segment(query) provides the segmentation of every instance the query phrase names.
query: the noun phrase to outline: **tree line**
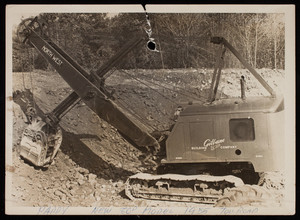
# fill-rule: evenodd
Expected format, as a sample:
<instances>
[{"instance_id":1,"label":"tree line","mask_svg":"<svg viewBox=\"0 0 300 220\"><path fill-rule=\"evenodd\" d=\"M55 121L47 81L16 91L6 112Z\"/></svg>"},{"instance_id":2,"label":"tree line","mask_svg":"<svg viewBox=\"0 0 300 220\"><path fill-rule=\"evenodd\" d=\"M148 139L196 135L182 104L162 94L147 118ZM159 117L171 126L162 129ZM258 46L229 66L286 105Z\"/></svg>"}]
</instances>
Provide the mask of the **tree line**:
<instances>
[{"instance_id":1,"label":"tree line","mask_svg":"<svg viewBox=\"0 0 300 220\"><path fill-rule=\"evenodd\" d=\"M285 37L284 14L270 13L154 13L149 15L152 31L152 36L155 40L159 53L149 51L146 47L146 40L144 45L133 48L129 55L124 58L118 68L130 69L135 68L150 69L195 68L210 68L214 66L218 46L210 43L210 38L214 36L221 36L228 40L254 68L261 68L284 69L285 59ZM43 22L44 33L86 69L90 71L96 70L119 50L126 42L134 37L148 37L145 31L146 23L145 13L121 13L112 17L105 13L41 13L38 20ZM28 71L32 69L46 69L51 68L48 64L34 49L27 46L18 40L17 29L14 29L13 40L13 71ZM225 56L225 68L240 68L242 64L228 51Z\"/></svg>"}]
</instances>

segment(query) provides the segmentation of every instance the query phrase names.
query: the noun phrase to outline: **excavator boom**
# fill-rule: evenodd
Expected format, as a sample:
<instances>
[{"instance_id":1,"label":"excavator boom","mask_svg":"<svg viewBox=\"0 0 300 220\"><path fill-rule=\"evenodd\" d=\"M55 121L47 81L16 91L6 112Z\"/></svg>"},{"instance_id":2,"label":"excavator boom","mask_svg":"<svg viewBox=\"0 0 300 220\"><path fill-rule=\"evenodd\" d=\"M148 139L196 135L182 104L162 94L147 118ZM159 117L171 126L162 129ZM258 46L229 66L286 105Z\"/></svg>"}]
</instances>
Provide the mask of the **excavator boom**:
<instances>
[{"instance_id":1,"label":"excavator boom","mask_svg":"<svg viewBox=\"0 0 300 220\"><path fill-rule=\"evenodd\" d=\"M26 28L26 37L25 41L32 46L47 60L74 91L61 103L51 112L47 114L47 126L55 127L58 123L62 114L74 104L81 100L101 118L113 126L121 133L133 141L136 145L141 147L152 146L157 150L159 147L157 140L144 129L141 124L128 114L113 101L109 96L106 91L101 85L102 78L109 69L111 67L120 59L124 56L134 47L142 42L141 38L131 40L132 45L128 44L125 49L124 49L109 61L109 65L105 65L98 70L96 74L89 74L81 67L65 52L49 39L43 39L29 24ZM34 160L30 160L37 165L43 165L43 162L35 163ZM29 149L26 152L23 156L27 154ZM30 144L30 141L25 142ZM31 148L29 146L25 148Z\"/></svg>"},{"instance_id":2,"label":"excavator boom","mask_svg":"<svg viewBox=\"0 0 300 220\"><path fill-rule=\"evenodd\" d=\"M84 75L80 72L74 67L59 53L46 41L41 38L36 32L32 31L32 32L28 38L28 40L40 53L56 70L60 75L70 86L74 90L84 103L100 117L112 125L132 140L139 146L151 146L158 144L155 138L154 138L136 124L105 94L93 83Z\"/></svg>"}]
</instances>

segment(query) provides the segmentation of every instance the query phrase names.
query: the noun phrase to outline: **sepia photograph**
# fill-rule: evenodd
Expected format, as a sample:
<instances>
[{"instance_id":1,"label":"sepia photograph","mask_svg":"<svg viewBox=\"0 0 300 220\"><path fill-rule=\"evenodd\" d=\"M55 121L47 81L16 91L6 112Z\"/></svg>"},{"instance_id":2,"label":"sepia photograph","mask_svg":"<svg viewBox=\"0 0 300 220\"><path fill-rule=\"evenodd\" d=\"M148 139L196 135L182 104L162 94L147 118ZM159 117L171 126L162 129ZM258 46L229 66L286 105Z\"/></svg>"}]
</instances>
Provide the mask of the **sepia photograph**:
<instances>
[{"instance_id":1,"label":"sepia photograph","mask_svg":"<svg viewBox=\"0 0 300 220\"><path fill-rule=\"evenodd\" d=\"M249 215L295 215L295 5L169 5L165 7L156 5L6 5L6 81L5 212L9 215Z\"/></svg>"}]
</instances>

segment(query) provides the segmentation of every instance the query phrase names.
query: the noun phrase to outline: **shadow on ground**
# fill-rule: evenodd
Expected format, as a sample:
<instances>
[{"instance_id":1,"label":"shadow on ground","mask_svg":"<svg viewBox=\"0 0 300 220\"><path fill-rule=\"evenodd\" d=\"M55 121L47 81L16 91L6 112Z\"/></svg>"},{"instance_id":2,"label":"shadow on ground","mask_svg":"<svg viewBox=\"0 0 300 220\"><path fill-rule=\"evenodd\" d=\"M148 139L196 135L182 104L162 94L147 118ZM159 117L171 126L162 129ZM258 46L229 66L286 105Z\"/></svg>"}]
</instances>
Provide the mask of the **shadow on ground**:
<instances>
[{"instance_id":1,"label":"shadow on ground","mask_svg":"<svg viewBox=\"0 0 300 220\"><path fill-rule=\"evenodd\" d=\"M93 139L99 139L98 135L82 134L76 134L66 131L62 129L63 133L63 139L61 147L61 151L65 154L79 166L86 169L95 174L100 178L107 179L111 179L115 181L122 179L122 180L126 180L128 176L133 175L134 173L124 169L116 167L112 164L105 161L100 156L96 154L85 144L80 140L84 138Z\"/></svg>"},{"instance_id":2,"label":"shadow on ground","mask_svg":"<svg viewBox=\"0 0 300 220\"><path fill-rule=\"evenodd\" d=\"M96 154L85 144L80 139L87 138L96 140L100 138L96 135L84 134L76 134L68 132L61 128L63 133L63 140L60 148L63 153L69 156L69 158L73 161L79 166L86 169L95 174L100 178L106 179L110 179L114 181L121 180L126 180L128 176L132 175L135 173L117 167L112 164L105 161L100 156ZM45 120L45 114L38 105L34 102L32 94L30 90L24 91L15 91L13 94L13 98L14 102L20 106L21 110L25 113L28 109L29 106L34 106L36 110L36 114L44 120Z\"/></svg>"}]
</instances>

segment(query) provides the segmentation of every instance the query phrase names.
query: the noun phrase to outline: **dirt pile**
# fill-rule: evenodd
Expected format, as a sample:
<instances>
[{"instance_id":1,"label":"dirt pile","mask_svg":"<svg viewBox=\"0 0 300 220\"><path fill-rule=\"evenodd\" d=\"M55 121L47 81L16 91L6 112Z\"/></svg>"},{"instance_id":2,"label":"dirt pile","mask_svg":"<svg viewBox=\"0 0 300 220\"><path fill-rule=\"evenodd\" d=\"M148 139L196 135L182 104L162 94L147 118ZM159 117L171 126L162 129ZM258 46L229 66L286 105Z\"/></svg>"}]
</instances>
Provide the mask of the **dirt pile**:
<instances>
[{"instance_id":1,"label":"dirt pile","mask_svg":"<svg viewBox=\"0 0 300 220\"><path fill-rule=\"evenodd\" d=\"M17 204L31 206L47 206L51 205L62 206L95 206L100 205L104 206L113 205L125 205L120 203L122 200L122 194L124 182L121 180L107 180L103 178L99 178L96 174L92 173L88 170L79 166L67 155L61 152L60 151L56 158L56 162L46 170L37 169L21 160L14 155L14 160L15 172L13 178L13 187L12 198Z\"/></svg>"},{"instance_id":2,"label":"dirt pile","mask_svg":"<svg viewBox=\"0 0 300 220\"><path fill-rule=\"evenodd\" d=\"M51 205L64 206L93 206L97 205L106 206L131 206L136 204L124 196L124 183L128 176L138 172L142 172L146 170L141 161L142 152L122 137L117 130L94 114L84 103L81 102L63 117L60 123L63 133L63 142L55 160L55 164L51 166L46 170L37 169L21 160L18 156L18 150L22 132L26 125L26 118L17 104L13 104L13 165L15 169L13 176L12 200L17 204L31 206L47 206ZM133 114L138 113L139 119L147 125L150 131L168 129L174 122L174 112L181 102L188 102L194 99L205 101L209 90L212 70L201 69L175 70L138 70L123 72L116 72L106 80L107 89L115 92L116 102L122 104L125 110ZM35 71L31 73L13 73L13 90L24 91L24 86L32 90L35 101L43 112L49 112L72 91L69 87L56 73L43 71ZM246 70L224 70L220 84L221 96L239 96L239 80L241 75L246 75L247 85L246 96L259 95L265 91L255 83L248 81ZM284 71L259 70L274 89L278 90L283 88ZM150 87L145 86L146 82Z\"/></svg>"}]
</instances>

